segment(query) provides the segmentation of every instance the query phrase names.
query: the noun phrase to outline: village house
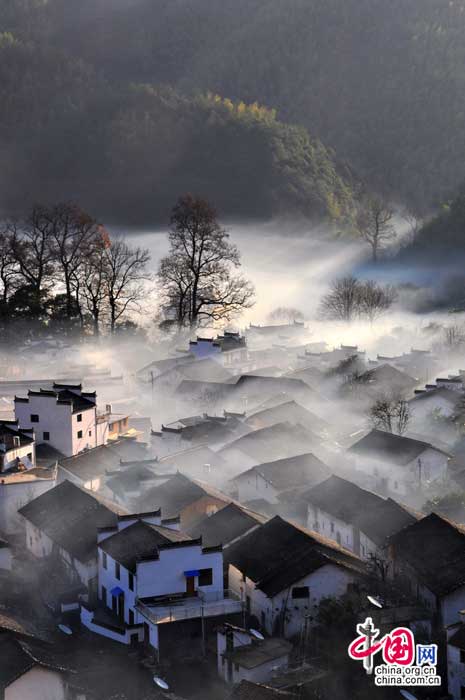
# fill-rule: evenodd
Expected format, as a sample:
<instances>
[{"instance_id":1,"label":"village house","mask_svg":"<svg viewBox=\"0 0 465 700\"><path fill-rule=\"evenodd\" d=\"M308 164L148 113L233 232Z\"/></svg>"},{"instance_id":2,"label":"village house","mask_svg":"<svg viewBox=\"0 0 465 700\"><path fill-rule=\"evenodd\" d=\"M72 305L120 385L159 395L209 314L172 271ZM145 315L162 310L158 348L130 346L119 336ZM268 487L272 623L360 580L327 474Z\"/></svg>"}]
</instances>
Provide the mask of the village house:
<instances>
[{"instance_id":1,"label":"village house","mask_svg":"<svg viewBox=\"0 0 465 700\"><path fill-rule=\"evenodd\" d=\"M68 684L70 669L62 666L54 657L49 648L33 639L20 639L11 634L0 634L0 695L3 700L69 700L77 695L71 695L70 688Z\"/></svg>"},{"instance_id":2,"label":"village house","mask_svg":"<svg viewBox=\"0 0 465 700\"><path fill-rule=\"evenodd\" d=\"M448 470L448 463L451 455L444 451L435 447L429 443L383 431L374 429L351 446L346 454L353 459L356 467L366 472L372 477L377 489L383 492L390 492L399 496L412 496L420 490L425 485L445 477Z\"/></svg>"},{"instance_id":3,"label":"village house","mask_svg":"<svg viewBox=\"0 0 465 700\"><path fill-rule=\"evenodd\" d=\"M268 518L261 514L257 513L234 502L232 502L211 516L207 516L187 530L188 533L193 539L201 537L204 545L208 546L223 545L223 550L265 522Z\"/></svg>"},{"instance_id":4,"label":"village house","mask_svg":"<svg viewBox=\"0 0 465 700\"><path fill-rule=\"evenodd\" d=\"M246 339L241 336L239 332L225 331L223 335L212 338L197 337L195 340L191 340L189 344L189 353L193 355L197 359L212 358L221 363L225 367L229 368L240 367L248 362L248 353Z\"/></svg>"},{"instance_id":5,"label":"village house","mask_svg":"<svg viewBox=\"0 0 465 700\"><path fill-rule=\"evenodd\" d=\"M0 422L0 473L13 469L18 471L31 468L36 465L35 446L35 437L33 428L28 429L20 427L19 421L15 420L9 421L5 419Z\"/></svg>"},{"instance_id":6,"label":"village house","mask_svg":"<svg viewBox=\"0 0 465 700\"><path fill-rule=\"evenodd\" d=\"M322 441L315 435L300 425L293 425L288 422L282 422L250 432L228 444L220 450L219 454L234 470L238 474L245 468L253 467L267 461L282 459L309 452Z\"/></svg>"},{"instance_id":7,"label":"village house","mask_svg":"<svg viewBox=\"0 0 465 700\"><path fill-rule=\"evenodd\" d=\"M275 638L257 639L256 635L245 629L226 623L217 629L217 662L218 674L226 683L237 684L244 680L256 683L262 683L268 681L274 673L281 669L287 669L292 648L292 644L284 639Z\"/></svg>"},{"instance_id":8,"label":"village house","mask_svg":"<svg viewBox=\"0 0 465 700\"><path fill-rule=\"evenodd\" d=\"M163 483L143 492L141 496L133 502L133 510L140 512L144 512L160 506L164 514L167 518L179 516L181 530L185 531L194 524L207 516L212 515L229 503L231 499L225 494L201 481L190 479L179 472Z\"/></svg>"},{"instance_id":9,"label":"village house","mask_svg":"<svg viewBox=\"0 0 465 700\"><path fill-rule=\"evenodd\" d=\"M0 538L0 570L5 571L11 571L13 563L13 555L12 550L8 541L1 537Z\"/></svg>"},{"instance_id":10,"label":"village house","mask_svg":"<svg viewBox=\"0 0 465 700\"><path fill-rule=\"evenodd\" d=\"M319 534L297 526L276 516L253 531L226 550L225 558L229 565L229 587L244 601L247 613L257 619L260 629L271 635L276 634L289 638L300 633L304 618L310 615L315 619L321 599L327 597L340 597L349 591L366 573L365 565L359 557Z\"/></svg>"},{"instance_id":11,"label":"village house","mask_svg":"<svg viewBox=\"0 0 465 700\"><path fill-rule=\"evenodd\" d=\"M226 462L222 459L220 455L205 444L171 453L163 457L158 460L158 466L163 472L167 471L179 471L191 478L201 478L210 484L218 486L224 483L227 467Z\"/></svg>"},{"instance_id":12,"label":"village house","mask_svg":"<svg viewBox=\"0 0 465 700\"><path fill-rule=\"evenodd\" d=\"M63 385L54 383L52 390L41 389L37 391L29 390L27 398L15 397L15 416L22 428L34 429L37 444L46 443L50 445L67 457L74 455L84 450L106 443L108 438L108 422L104 417L100 418L97 413L96 394L82 391L82 385Z\"/></svg>"},{"instance_id":13,"label":"village house","mask_svg":"<svg viewBox=\"0 0 465 700\"><path fill-rule=\"evenodd\" d=\"M100 529L98 536L98 597L104 607L111 611L118 624L114 627L99 623L98 614L85 604L81 604L81 622L91 630L126 644L143 641L160 656L160 639L163 635L161 628L173 622L197 620L200 629L204 618L236 614L241 611L241 603L225 596L223 577L223 556L221 547L204 547L201 539L193 539L178 530L179 519L162 519L159 511L119 518L116 526Z\"/></svg>"},{"instance_id":14,"label":"village house","mask_svg":"<svg viewBox=\"0 0 465 700\"><path fill-rule=\"evenodd\" d=\"M367 561L371 557L385 557L388 538L402 529L416 522L418 516L404 506L389 498L383 498L347 480L332 474L329 478L304 493L303 498L308 503L307 527L335 541Z\"/></svg>"},{"instance_id":15,"label":"village house","mask_svg":"<svg viewBox=\"0 0 465 700\"><path fill-rule=\"evenodd\" d=\"M233 374L220 363L210 357L203 358L205 359L192 360L191 362L178 364L157 377L151 382L154 393L158 394L163 393L171 394L177 391L181 383L186 381L199 382L221 382L227 383L233 379Z\"/></svg>"},{"instance_id":16,"label":"village house","mask_svg":"<svg viewBox=\"0 0 465 700\"><path fill-rule=\"evenodd\" d=\"M242 503L263 499L273 504L279 503L280 497L289 492L299 492L323 481L331 474L331 470L311 452L257 465L238 475L231 480L234 496Z\"/></svg>"},{"instance_id":17,"label":"village house","mask_svg":"<svg viewBox=\"0 0 465 700\"><path fill-rule=\"evenodd\" d=\"M102 502L89 492L68 481L64 481L32 501L18 511L26 523L26 545L29 552L38 559L56 557L64 567L71 586L82 584L90 593L96 589L97 579L97 528L116 525L118 521L117 514L123 512L116 505Z\"/></svg>"},{"instance_id":18,"label":"village house","mask_svg":"<svg viewBox=\"0 0 465 700\"><path fill-rule=\"evenodd\" d=\"M186 417L161 426L161 431L152 431L152 448L157 455L168 455L200 444L218 448L238 437L248 432L252 429L244 422L245 414L230 413L226 411L221 416L211 415L207 413Z\"/></svg>"},{"instance_id":19,"label":"village house","mask_svg":"<svg viewBox=\"0 0 465 700\"><path fill-rule=\"evenodd\" d=\"M460 611L465 609L465 527L446 519L434 512L389 538L389 565L388 574L399 585L403 585L410 595L414 596L420 603L436 614L436 623L438 627L445 627L458 621Z\"/></svg>"},{"instance_id":20,"label":"village house","mask_svg":"<svg viewBox=\"0 0 465 700\"><path fill-rule=\"evenodd\" d=\"M69 457L60 457L57 462L58 466L58 482L60 483L65 480L71 481L76 484L91 491L100 493L105 496L110 496L110 492L106 487L106 481L110 473L120 467L122 462L131 459L142 459L148 457L147 446L143 443L124 439L120 441L94 447Z\"/></svg>"},{"instance_id":21,"label":"village house","mask_svg":"<svg viewBox=\"0 0 465 700\"><path fill-rule=\"evenodd\" d=\"M426 420L440 417L445 418L452 418L463 405L463 396L458 392L446 387L436 388L432 389L417 390L414 397L410 399L409 404L411 411L412 422L422 426Z\"/></svg>"},{"instance_id":22,"label":"village house","mask_svg":"<svg viewBox=\"0 0 465 700\"><path fill-rule=\"evenodd\" d=\"M185 353L178 356L153 361L143 367L136 372L137 379L143 383L150 384L158 377L176 367L183 364L190 363L194 360L194 355L187 353Z\"/></svg>"},{"instance_id":23,"label":"village house","mask_svg":"<svg viewBox=\"0 0 465 700\"><path fill-rule=\"evenodd\" d=\"M24 471L5 473L0 476L0 530L8 534L16 534L24 529L24 521L17 511L33 500L56 486L57 480L57 471L55 467L49 469L36 467Z\"/></svg>"},{"instance_id":24,"label":"village house","mask_svg":"<svg viewBox=\"0 0 465 700\"><path fill-rule=\"evenodd\" d=\"M284 422L288 422L294 425L298 424L309 430L313 433L319 436L323 436L327 433L329 426L327 422L320 418L310 411L304 408L294 401L288 401L252 413L246 418L246 423L254 430L270 426L277 423Z\"/></svg>"}]
</instances>

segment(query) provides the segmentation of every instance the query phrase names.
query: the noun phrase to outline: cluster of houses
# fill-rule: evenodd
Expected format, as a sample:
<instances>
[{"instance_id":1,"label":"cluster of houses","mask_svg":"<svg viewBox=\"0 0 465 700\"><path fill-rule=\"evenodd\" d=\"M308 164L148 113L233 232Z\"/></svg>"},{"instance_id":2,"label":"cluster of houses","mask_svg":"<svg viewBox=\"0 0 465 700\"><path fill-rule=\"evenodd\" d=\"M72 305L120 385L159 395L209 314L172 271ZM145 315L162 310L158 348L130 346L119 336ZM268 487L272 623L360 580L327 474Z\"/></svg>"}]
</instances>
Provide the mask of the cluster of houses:
<instances>
[{"instance_id":1,"label":"cluster of houses","mask_svg":"<svg viewBox=\"0 0 465 700\"><path fill-rule=\"evenodd\" d=\"M448 370L434 351L414 349L399 356L370 358L355 346L328 348L324 342L312 342L305 324L293 323L281 326L250 326L244 334L233 332L190 340L183 349L166 346L163 354L116 383L83 381L33 380L10 376L0 383L0 397L10 409L0 413L0 582L0 695L7 699L70 700L133 698L117 674L120 696L108 678L96 680L99 654L122 669L142 698L180 697L257 700L286 697L328 700L335 697L329 660L322 657L321 646L329 622L322 612L330 599L336 605L349 603L359 621L370 615L388 630L396 620L438 646L443 673L442 698L465 698L465 371ZM399 433L371 421L367 408L381 398L403 402L408 416ZM192 661L202 664L199 695L181 677ZM354 684L367 682L362 669L353 664ZM382 600L382 615L369 601ZM464 494L450 506L451 494ZM129 411L128 394L136 397Z\"/></svg>"}]
</instances>

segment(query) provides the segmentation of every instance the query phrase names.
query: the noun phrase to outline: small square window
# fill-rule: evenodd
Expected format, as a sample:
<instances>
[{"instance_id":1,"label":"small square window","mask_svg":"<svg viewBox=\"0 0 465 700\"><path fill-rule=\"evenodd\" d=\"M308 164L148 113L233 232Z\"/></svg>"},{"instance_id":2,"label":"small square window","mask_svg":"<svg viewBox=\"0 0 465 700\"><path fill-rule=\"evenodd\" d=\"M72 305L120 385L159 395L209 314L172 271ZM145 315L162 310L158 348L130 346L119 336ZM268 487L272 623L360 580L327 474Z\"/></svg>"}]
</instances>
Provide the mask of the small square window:
<instances>
[{"instance_id":1,"label":"small square window","mask_svg":"<svg viewBox=\"0 0 465 700\"><path fill-rule=\"evenodd\" d=\"M292 589L292 599L308 599L309 597L309 587L307 586L303 586L299 587L296 587Z\"/></svg>"},{"instance_id":2,"label":"small square window","mask_svg":"<svg viewBox=\"0 0 465 700\"><path fill-rule=\"evenodd\" d=\"M44 431L43 434L43 440L48 440L46 441L50 440L50 433L48 431Z\"/></svg>"},{"instance_id":3,"label":"small square window","mask_svg":"<svg viewBox=\"0 0 465 700\"><path fill-rule=\"evenodd\" d=\"M212 569L211 568L209 569L202 569L199 571L198 584L200 586L207 586L212 585L213 581Z\"/></svg>"},{"instance_id":4,"label":"small square window","mask_svg":"<svg viewBox=\"0 0 465 700\"><path fill-rule=\"evenodd\" d=\"M33 423L38 423L39 421L39 415L37 414L31 414L30 417L30 422Z\"/></svg>"},{"instance_id":5,"label":"small square window","mask_svg":"<svg viewBox=\"0 0 465 700\"><path fill-rule=\"evenodd\" d=\"M78 414L77 417L77 422L82 422L82 414Z\"/></svg>"},{"instance_id":6,"label":"small square window","mask_svg":"<svg viewBox=\"0 0 465 700\"><path fill-rule=\"evenodd\" d=\"M80 431L77 432L77 438L79 439L83 437L83 433L81 429Z\"/></svg>"}]
</instances>

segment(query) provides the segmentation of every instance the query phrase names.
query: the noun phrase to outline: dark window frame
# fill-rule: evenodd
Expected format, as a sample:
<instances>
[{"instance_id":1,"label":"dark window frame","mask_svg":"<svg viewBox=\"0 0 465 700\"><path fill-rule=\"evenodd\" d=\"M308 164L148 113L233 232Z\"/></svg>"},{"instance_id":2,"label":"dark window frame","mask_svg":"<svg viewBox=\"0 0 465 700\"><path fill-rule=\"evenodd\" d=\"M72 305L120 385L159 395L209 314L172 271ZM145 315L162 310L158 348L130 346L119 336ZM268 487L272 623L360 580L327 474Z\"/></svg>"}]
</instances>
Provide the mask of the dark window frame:
<instances>
[{"instance_id":1,"label":"dark window frame","mask_svg":"<svg viewBox=\"0 0 465 700\"><path fill-rule=\"evenodd\" d=\"M309 586L300 586L292 588L291 596L293 600L303 599L307 599L307 601L310 597L310 591Z\"/></svg>"},{"instance_id":2,"label":"dark window frame","mask_svg":"<svg viewBox=\"0 0 465 700\"><path fill-rule=\"evenodd\" d=\"M212 567L207 569L199 569L198 584L200 586L209 586L213 584L213 571Z\"/></svg>"}]
</instances>

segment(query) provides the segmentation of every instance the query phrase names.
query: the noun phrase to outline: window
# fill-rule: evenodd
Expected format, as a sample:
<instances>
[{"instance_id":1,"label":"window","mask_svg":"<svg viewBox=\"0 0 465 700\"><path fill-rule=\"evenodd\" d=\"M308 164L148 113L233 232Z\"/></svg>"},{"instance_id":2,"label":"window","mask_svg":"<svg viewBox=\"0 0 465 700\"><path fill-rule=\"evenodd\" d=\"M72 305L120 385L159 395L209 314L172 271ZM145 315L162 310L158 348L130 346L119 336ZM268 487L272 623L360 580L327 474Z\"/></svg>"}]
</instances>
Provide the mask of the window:
<instances>
[{"instance_id":1,"label":"window","mask_svg":"<svg viewBox=\"0 0 465 700\"><path fill-rule=\"evenodd\" d=\"M30 417L30 422L33 423L38 423L39 421L39 415L37 414L31 414Z\"/></svg>"},{"instance_id":2,"label":"window","mask_svg":"<svg viewBox=\"0 0 465 700\"><path fill-rule=\"evenodd\" d=\"M398 482L396 481L394 481L394 490L398 490Z\"/></svg>"},{"instance_id":3,"label":"window","mask_svg":"<svg viewBox=\"0 0 465 700\"><path fill-rule=\"evenodd\" d=\"M32 452L28 453L27 452L27 456L30 461L32 461Z\"/></svg>"},{"instance_id":4,"label":"window","mask_svg":"<svg viewBox=\"0 0 465 700\"><path fill-rule=\"evenodd\" d=\"M82 414L78 414L77 417L77 422L82 422Z\"/></svg>"},{"instance_id":5,"label":"window","mask_svg":"<svg viewBox=\"0 0 465 700\"><path fill-rule=\"evenodd\" d=\"M334 533L334 524L335 523L331 522L330 527L331 533Z\"/></svg>"},{"instance_id":6,"label":"window","mask_svg":"<svg viewBox=\"0 0 465 700\"><path fill-rule=\"evenodd\" d=\"M296 587L292 589L292 599L308 599L310 594L309 593L309 587L307 586L302 586L300 587Z\"/></svg>"},{"instance_id":7,"label":"window","mask_svg":"<svg viewBox=\"0 0 465 700\"><path fill-rule=\"evenodd\" d=\"M115 575L117 579L120 579L120 564L117 562L115 562Z\"/></svg>"},{"instance_id":8,"label":"window","mask_svg":"<svg viewBox=\"0 0 465 700\"><path fill-rule=\"evenodd\" d=\"M129 573L128 576L128 582L129 590L134 591L134 579L133 574Z\"/></svg>"},{"instance_id":9,"label":"window","mask_svg":"<svg viewBox=\"0 0 465 700\"><path fill-rule=\"evenodd\" d=\"M462 700L465 699L465 686L461 686L461 694L460 696Z\"/></svg>"},{"instance_id":10,"label":"window","mask_svg":"<svg viewBox=\"0 0 465 700\"><path fill-rule=\"evenodd\" d=\"M82 430L81 430L77 432L77 437L78 439L82 438L83 434Z\"/></svg>"},{"instance_id":11,"label":"window","mask_svg":"<svg viewBox=\"0 0 465 700\"><path fill-rule=\"evenodd\" d=\"M461 649L460 650L460 663L465 663L465 650Z\"/></svg>"},{"instance_id":12,"label":"window","mask_svg":"<svg viewBox=\"0 0 465 700\"><path fill-rule=\"evenodd\" d=\"M90 438L92 436L92 432L90 429L88 434Z\"/></svg>"},{"instance_id":13,"label":"window","mask_svg":"<svg viewBox=\"0 0 465 700\"><path fill-rule=\"evenodd\" d=\"M107 591L105 586L102 586L101 589L101 600L105 603L103 604L107 605Z\"/></svg>"},{"instance_id":14,"label":"window","mask_svg":"<svg viewBox=\"0 0 465 700\"><path fill-rule=\"evenodd\" d=\"M198 584L200 586L207 586L212 585L213 581L212 570L211 568L209 569L202 569L199 571Z\"/></svg>"},{"instance_id":15,"label":"window","mask_svg":"<svg viewBox=\"0 0 465 700\"><path fill-rule=\"evenodd\" d=\"M102 565L104 569L107 569L107 556L105 552L103 552L102 555Z\"/></svg>"},{"instance_id":16,"label":"window","mask_svg":"<svg viewBox=\"0 0 465 700\"><path fill-rule=\"evenodd\" d=\"M134 612L131 610L129 610L129 625L134 625Z\"/></svg>"},{"instance_id":17,"label":"window","mask_svg":"<svg viewBox=\"0 0 465 700\"><path fill-rule=\"evenodd\" d=\"M46 441L50 440L50 433L48 431L44 431L43 434L43 440L48 440Z\"/></svg>"}]
</instances>

